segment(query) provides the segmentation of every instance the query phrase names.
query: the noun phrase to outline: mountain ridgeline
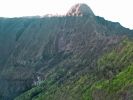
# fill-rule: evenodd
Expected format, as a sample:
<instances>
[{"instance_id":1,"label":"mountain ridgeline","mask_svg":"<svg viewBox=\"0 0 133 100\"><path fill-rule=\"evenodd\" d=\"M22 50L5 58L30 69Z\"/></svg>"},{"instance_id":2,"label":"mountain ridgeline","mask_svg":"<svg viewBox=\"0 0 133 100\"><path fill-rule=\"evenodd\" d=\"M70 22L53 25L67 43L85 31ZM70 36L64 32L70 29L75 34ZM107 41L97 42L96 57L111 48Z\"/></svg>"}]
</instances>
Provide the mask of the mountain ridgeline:
<instances>
[{"instance_id":1,"label":"mountain ridgeline","mask_svg":"<svg viewBox=\"0 0 133 100\"><path fill-rule=\"evenodd\" d=\"M36 17L6 18L0 18L0 100L133 100L133 45L133 31L120 25L118 22L114 22L108 21L101 17L95 15L91 9L85 4L76 4L71 8L65 16L40 17Z\"/></svg>"}]
</instances>

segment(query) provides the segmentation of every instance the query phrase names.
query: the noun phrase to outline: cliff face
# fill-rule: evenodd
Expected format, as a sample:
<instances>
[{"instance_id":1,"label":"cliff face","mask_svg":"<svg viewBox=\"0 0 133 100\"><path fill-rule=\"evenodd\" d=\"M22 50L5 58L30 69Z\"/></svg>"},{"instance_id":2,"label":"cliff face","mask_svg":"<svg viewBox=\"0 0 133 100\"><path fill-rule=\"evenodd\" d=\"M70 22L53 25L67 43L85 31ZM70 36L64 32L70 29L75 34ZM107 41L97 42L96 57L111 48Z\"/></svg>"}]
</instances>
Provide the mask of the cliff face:
<instances>
[{"instance_id":1,"label":"cliff face","mask_svg":"<svg viewBox=\"0 0 133 100\"><path fill-rule=\"evenodd\" d=\"M102 58L104 54L111 52L114 48L119 49L118 47L123 47L125 46L120 46L121 42L129 37L132 38L133 32L130 30L123 27L118 23L111 22L107 21L100 17L95 16L91 10L84 4L78 4L71 9L67 14L67 16L61 17L55 17L33 18L0 18L0 96L1 100L11 100L21 94L23 94L16 99L28 100L35 99L44 100L45 98L48 100L61 100L65 96L67 98L62 100L83 100L83 95L87 97L88 95L82 93L86 90L96 81L104 79L109 79L113 77L126 67L126 65L120 66L118 71L112 71L111 69L105 73L105 77L100 73L104 70L100 71L97 69L102 66L97 65L100 58ZM80 85L85 87L81 92ZM75 88L75 90L68 90L69 86L71 88ZM56 94L56 98L53 92L54 90ZM47 93L53 96L48 96ZM100 76L100 78L96 77ZM73 95L69 94L73 93ZM25 91L30 90L27 92ZM105 68L106 71L106 65Z\"/></svg>"}]
</instances>

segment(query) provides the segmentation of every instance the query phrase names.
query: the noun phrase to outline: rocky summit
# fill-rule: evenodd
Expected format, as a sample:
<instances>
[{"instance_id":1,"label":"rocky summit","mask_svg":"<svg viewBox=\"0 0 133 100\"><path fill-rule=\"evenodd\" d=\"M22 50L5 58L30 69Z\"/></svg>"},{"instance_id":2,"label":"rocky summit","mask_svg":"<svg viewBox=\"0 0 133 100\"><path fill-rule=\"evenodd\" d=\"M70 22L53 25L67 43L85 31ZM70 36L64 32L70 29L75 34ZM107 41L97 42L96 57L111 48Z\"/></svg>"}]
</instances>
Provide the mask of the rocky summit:
<instances>
[{"instance_id":1,"label":"rocky summit","mask_svg":"<svg viewBox=\"0 0 133 100\"><path fill-rule=\"evenodd\" d=\"M70 16L86 16L84 15L88 16L86 15L90 16L94 16L94 13L93 12L88 5L84 4L81 3L80 5L80 3L75 5L68 11L69 12L65 15Z\"/></svg>"},{"instance_id":2,"label":"rocky summit","mask_svg":"<svg viewBox=\"0 0 133 100\"><path fill-rule=\"evenodd\" d=\"M0 18L0 100L133 100L133 45L133 31L120 25L120 23L108 21L101 17L95 16L92 10L85 4L76 4L71 8L65 16L56 16L32 17L10 18Z\"/></svg>"}]
</instances>

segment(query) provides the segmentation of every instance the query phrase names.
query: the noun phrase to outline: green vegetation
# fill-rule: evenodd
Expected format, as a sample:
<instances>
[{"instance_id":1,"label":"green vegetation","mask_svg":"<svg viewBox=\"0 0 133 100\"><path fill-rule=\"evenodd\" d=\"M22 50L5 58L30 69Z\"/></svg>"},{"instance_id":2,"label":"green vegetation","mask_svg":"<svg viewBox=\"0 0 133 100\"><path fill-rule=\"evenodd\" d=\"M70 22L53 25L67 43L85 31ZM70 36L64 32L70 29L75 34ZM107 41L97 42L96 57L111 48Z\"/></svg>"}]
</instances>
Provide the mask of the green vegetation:
<instances>
[{"instance_id":1,"label":"green vegetation","mask_svg":"<svg viewBox=\"0 0 133 100\"><path fill-rule=\"evenodd\" d=\"M117 48L114 48L112 52L105 54L100 60L99 58L98 65L98 71L100 74L100 76L106 78L106 79L111 78L117 74L117 73L121 72L122 69L126 67L131 65L133 61L133 42L128 40L129 39L125 39Z\"/></svg>"},{"instance_id":2,"label":"green vegetation","mask_svg":"<svg viewBox=\"0 0 133 100\"><path fill-rule=\"evenodd\" d=\"M133 65L130 66L121 72L112 79L110 80L101 81L94 84L91 89L92 89L92 91L102 90L105 94L106 92L106 97L105 95L104 100L108 100L110 98L115 98L112 100L119 100L121 95L125 96L125 98L127 98L126 95L121 94L124 93L126 94L131 93L131 96L133 96L132 94L133 84Z\"/></svg>"},{"instance_id":3,"label":"green vegetation","mask_svg":"<svg viewBox=\"0 0 133 100\"><path fill-rule=\"evenodd\" d=\"M69 74L66 72L66 69L61 69L64 67L60 67L60 70L56 71L56 73L52 75L50 79L46 81L46 80L39 86L35 87L16 98L16 100L94 100L98 98L98 100L121 100L121 98L128 98L126 94L131 93L132 93L133 85L133 63L132 65L133 59L133 42L127 39L124 40L124 41L120 43L118 47L114 49L110 52L105 54L98 60L97 66L97 70L98 71L94 70L97 74L93 74L88 73L75 76L77 77L72 76L69 71L70 78L66 79L67 80L61 83L60 82L62 81L58 81L57 76L63 77L64 76ZM127 95L131 98L132 95ZM52 80L55 78L56 76L56 80Z\"/></svg>"}]
</instances>

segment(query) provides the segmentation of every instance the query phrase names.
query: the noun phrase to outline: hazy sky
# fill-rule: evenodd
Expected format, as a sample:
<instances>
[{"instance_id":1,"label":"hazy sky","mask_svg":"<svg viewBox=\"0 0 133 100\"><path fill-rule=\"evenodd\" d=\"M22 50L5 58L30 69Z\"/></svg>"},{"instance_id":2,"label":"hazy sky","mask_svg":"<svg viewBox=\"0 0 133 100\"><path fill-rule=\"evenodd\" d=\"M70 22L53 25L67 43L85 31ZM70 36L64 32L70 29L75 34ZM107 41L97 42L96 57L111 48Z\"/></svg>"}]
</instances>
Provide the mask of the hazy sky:
<instances>
[{"instance_id":1,"label":"hazy sky","mask_svg":"<svg viewBox=\"0 0 133 100\"><path fill-rule=\"evenodd\" d=\"M96 15L101 16L108 20L120 22L123 26L133 29L133 0L0 0L0 17L12 17L29 16L37 15L54 14L64 14L69 10L71 6L77 3L85 3L89 5L95 14Z\"/></svg>"}]
</instances>

